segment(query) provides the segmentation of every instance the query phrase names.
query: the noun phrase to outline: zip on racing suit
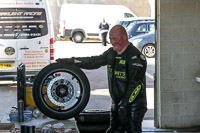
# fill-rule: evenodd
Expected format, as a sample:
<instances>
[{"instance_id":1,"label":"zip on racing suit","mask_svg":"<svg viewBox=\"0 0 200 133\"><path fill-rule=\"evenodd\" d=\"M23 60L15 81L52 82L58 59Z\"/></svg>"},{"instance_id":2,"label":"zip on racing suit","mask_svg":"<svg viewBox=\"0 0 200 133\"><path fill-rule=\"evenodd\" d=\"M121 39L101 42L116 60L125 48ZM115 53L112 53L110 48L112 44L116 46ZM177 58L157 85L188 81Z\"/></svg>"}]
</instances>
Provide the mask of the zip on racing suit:
<instances>
[{"instance_id":1,"label":"zip on racing suit","mask_svg":"<svg viewBox=\"0 0 200 133\"><path fill-rule=\"evenodd\" d=\"M119 55L111 47L101 55L99 56L86 57L74 58L74 59L79 61L79 63L74 63L81 68L88 69L96 69L102 66L107 65L109 88L110 95L112 99L111 114L110 123L110 127L107 131L107 133L124 133L125 130L129 133L141 132L141 125L144 115L147 111L146 92L146 80L145 76L146 68L147 64L146 59L142 53L134 46L130 42L130 44L123 53ZM121 106L125 107L126 113L121 113L119 117L119 107ZM120 122L120 117L123 119Z\"/></svg>"}]
</instances>

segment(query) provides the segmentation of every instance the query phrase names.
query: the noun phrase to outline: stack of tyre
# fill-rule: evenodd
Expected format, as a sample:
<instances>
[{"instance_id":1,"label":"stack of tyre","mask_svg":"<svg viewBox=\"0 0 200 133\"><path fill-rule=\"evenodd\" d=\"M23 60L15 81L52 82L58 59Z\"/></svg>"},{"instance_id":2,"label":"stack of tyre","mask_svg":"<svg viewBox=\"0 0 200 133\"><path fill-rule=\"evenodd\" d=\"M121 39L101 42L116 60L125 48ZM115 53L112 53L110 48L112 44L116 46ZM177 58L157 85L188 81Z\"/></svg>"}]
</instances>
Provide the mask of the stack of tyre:
<instances>
[{"instance_id":1,"label":"stack of tyre","mask_svg":"<svg viewBox=\"0 0 200 133\"><path fill-rule=\"evenodd\" d=\"M105 133L105 132L109 126L110 118L110 112L109 110L101 109L89 109L82 111L79 115L78 114L75 118L78 128L80 132L81 133Z\"/></svg>"}]
</instances>

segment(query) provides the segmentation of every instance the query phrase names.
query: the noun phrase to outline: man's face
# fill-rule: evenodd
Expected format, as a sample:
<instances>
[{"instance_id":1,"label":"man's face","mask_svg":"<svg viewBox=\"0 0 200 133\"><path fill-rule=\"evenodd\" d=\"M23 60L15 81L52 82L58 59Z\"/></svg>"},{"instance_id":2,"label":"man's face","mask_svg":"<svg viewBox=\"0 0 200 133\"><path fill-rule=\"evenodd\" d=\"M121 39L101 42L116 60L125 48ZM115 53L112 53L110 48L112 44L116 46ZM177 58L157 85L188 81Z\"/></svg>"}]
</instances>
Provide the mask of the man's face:
<instances>
[{"instance_id":1,"label":"man's face","mask_svg":"<svg viewBox=\"0 0 200 133\"><path fill-rule=\"evenodd\" d=\"M111 44L112 44L113 48L116 52L120 52L123 48L123 44L124 42L123 37L124 36L118 33L114 32L115 33L110 33L110 38L109 36L110 40Z\"/></svg>"}]
</instances>

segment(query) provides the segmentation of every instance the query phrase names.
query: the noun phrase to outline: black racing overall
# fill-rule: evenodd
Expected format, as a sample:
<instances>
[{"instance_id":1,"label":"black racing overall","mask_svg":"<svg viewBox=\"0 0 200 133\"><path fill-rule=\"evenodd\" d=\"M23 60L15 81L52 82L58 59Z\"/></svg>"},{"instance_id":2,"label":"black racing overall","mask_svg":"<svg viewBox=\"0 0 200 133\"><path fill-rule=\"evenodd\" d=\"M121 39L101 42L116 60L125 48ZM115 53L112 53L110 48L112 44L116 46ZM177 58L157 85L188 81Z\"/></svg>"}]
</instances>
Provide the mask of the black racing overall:
<instances>
[{"instance_id":1,"label":"black racing overall","mask_svg":"<svg viewBox=\"0 0 200 133\"><path fill-rule=\"evenodd\" d=\"M74 58L81 62L75 64L81 68L88 69L96 69L102 66L107 65L108 77L109 90L112 101L111 111L110 126L106 133L124 133L125 131L128 133L138 133L142 132L142 126L141 124L144 116L147 110L146 91L146 80L145 75L147 64L146 59L142 53L135 47L131 43L122 54L118 55L117 52L110 48L101 55L97 56ZM127 111L127 115L121 116L119 117L126 117L126 125L122 124L119 120L118 110L120 106L125 107Z\"/></svg>"}]
</instances>

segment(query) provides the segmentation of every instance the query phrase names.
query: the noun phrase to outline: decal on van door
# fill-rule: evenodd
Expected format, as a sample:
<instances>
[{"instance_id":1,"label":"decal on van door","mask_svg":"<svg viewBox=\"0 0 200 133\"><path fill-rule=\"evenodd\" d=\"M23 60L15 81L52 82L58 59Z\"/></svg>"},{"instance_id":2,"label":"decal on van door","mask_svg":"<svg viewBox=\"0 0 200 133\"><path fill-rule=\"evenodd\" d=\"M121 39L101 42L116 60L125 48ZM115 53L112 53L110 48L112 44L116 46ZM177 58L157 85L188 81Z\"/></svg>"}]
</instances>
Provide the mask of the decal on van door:
<instances>
[{"instance_id":1,"label":"decal on van door","mask_svg":"<svg viewBox=\"0 0 200 133\"><path fill-rule=\"evenodd\" d=\"M13 55L15 53L15 49L12 47L9 47L5 48L5 53L8 55Z\"/></svg>"},{"instance_id":2,"label":"decal on van door","mask_svg":"<svg viewBox=\"0 0 200 133\"><path fill-rule=\"evenodd\" d=\"M24 56L25 59L43 59L44 57L44 52L42 51L25 51Z\"/></svg>"},{"instance_id":3,"label":"decal on van door","mask_svg":"<svg viewBox=\"0 0 200 133\"><path fill-rule=\"evenodd\" d=\"M44 67L49 64L48 63L47 61L23 61L22 63L26 65L26 68L37 68Z\"/></svg>"},{"instance_id":4,"label":"decal on van door","mask_svg":"<svg viewBox=\"0 0 200 133\"><path fill-rule=\"evenodd\" d=\"M18 9L14 8L10 9L6 8L1 8L0 11L0 39L30 39L40 37L48 34L48 31L46 18L45 11L44 9L32 8L22 8Z\"/></svg>"}]
</instances>

